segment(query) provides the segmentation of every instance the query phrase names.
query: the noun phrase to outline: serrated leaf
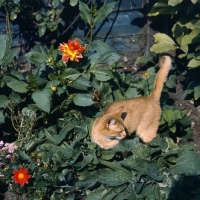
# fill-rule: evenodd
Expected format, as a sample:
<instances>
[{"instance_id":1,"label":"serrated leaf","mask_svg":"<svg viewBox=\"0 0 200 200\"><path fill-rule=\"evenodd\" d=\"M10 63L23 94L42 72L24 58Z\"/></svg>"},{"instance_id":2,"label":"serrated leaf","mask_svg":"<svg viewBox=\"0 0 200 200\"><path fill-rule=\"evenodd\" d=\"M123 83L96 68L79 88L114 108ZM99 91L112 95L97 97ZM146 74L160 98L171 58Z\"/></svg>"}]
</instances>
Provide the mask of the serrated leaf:
<instances>
[{"instance_id":1,"label":"serrated leaf","mask_svg":"<svg viewBox=\"0 0 200 200\"><path fill-rule=\"evenodd\" d=\"M146 63L153 60L153 57L149 56L140 56L142 57L138 57L135 62L135 64L142 63Z\"/></svg>"},{"instance_id":2,"label":"serrated leaf","mask_svg":"<svg viewBox=\"0 0 200 200\"><path fill-rule=\"evenodd\" d=\"M120 89L116 89L118 90L113 91L113 95L115 100L120 100L124 99L124 96L122 94Z\"/></svg>"},{"instance_id":3,"label":"serrated leaf","mask_svg":"<svg viewBox=\"0 0 200 200\"><path fill-rule=\"evenodd\" d=\"M45 62L47 58L47 56L42 54L38 52L30 52L25 55L27 61L33 64L41 64Z\"/></svg>"},{"instance_id":4,"label":"serrated leaf","mask_svg":"<svg viewBox=\"0 0 200 200\"><path fill-rule=\"evenodd\" d=\"M1 65L6 66L11 62L12 62L14 57L18 54L18 50L11 50L10 52L6 53L6 54L3 59L1 63Z\"/></svg>"},{"instance_id":5,"label":"serrated leaf","mask_svg":"<svg viewBox=\"0 0 200 200\"><path fill-rule=\"evenodd\" d=\"M13 92L9 95L9 99L15 102L15 103L19 103L21 99L21 98L17 93Z\"/></svg>"},{"instance_id":6,"label":"serrated leaf","mask_svg":"<svg viewBox=\"0 0 200 200\"><path fill-rule=\"evenodd\" d=\"M6 44L7 38L6 40L6 35L0 35L0 60L2 60L5 54L6 48Z\"/></svg>"},{"instance_id":7,"label":"serrated leaf","mask_svg":"<svg viewBox=\"0 0 200 200\"><path fill-rule=\"evenodd\" d=\"M176 48L177 47L172 44L168 44L163 42L155 44L150 48L150 51L157 53L161 53L171 50L175 50Z\"/></svg>"},{"instance_id":8,"label":"serrated leaf","mask_svg":"<svg viewBox=\"0 0 200 200\"><path fill-rule=\"evenodd\" d=\"M200 175L200 167L199 169L200 163L200 157L195 152L191 151L183 151L179 156L176 161L176 165L172 165L170 168L170 172L174 173L175 174L183 174L189 176L195 176Z\"/></svg>"},{"instance_id":9,"label":"serrated leaf","mask_svg":"<svg viewBox=\"0 0 200 200\"><path fill-rule=\"evenodd\" d=\"M94 74L96 79L100 81L107 81L111 79L112 77L113 79L113 75L111 71L103 69L95 69L97 70L93 70L90 72Z\"/></svg>"},{"instance_id":10,"label":"serrated leaf","mask_svg":"<svg viewBox=\"0 0 200 200\"><path fill-rule=\"evenodd\" d=\"M86 200L98 200L103 199L103 197L108 191L108 189L104 187L99 187L101 188L95 189L88 195L87 194Z\"/></svg>"},{"instance_id":11,"label":"serrated leaf","mask_svg":"<svg viewBox=\"0 0 200 200\"><path fill-rule=\"evenodd\" d=\"M95 102L91 99L91 95L89 94L87 94L77 93L73 99L73 103L74 101L75 105L82 106L89 106L94 104Z\"/></svg>"},{"instance_id":12,"label":"serrated leaf","mask_svg":"<svg viewBox=\"0 0 200 200\"><path fill-rule=\"evenodd\" d=\"M150 50L154 52L159 53L165 52L169 50L173 50L177 48L175 42L167 35L162 33L158 33L154 35L154 39L156 43L156 44L153 45L150 49Z\"/></svg>"},{"instance_id":13,"label":"serrated leaf","mask_svg":"<svg viewBox=\"0 0 200 200\"><path fill-rule=\"evenodd\" d=\"M5 122L5 118L3 113L0 109L0 124Z\"/></svg>"},{"instance_id":14,"label":"serrated leaf","mask_svg":"<svg viewBox=\"0 0 200 200\"><path fill-rule=\"evenodd\" d=\"M107 3L100 8L97 12L97 14L94 20L94 24L95 24L104 20L113 10L117 2L110 2L112 3Z\"/></svg>"},{"instance_id":15,"label":"serrated leaf","mask_svg":"<svg viewBox=\"0 0 200 200\"><path fill-rule=\"evenodd\" d=\"M28 84L22 81L17 80L15 77L10 75L4 74L3 79L8 87L9 87L16 92L23 93L25 93L29 90L26 88L28 85Z\"/></svg>"},{"instance_id":16,"label":"serrated leaf","mask_svg":"<svg viewBox=\"0 0 200 200\"><path fill-rule=\"evenodd\" d=\"M43 46L38 44L33 47L33 51L38 52L39 52L44 55L47 55L47 49Z\"/></svg>"},{"instance_id":17,"label":"serrated leaf","mask_svg":"<svg viewBox=\"0 0 200 200\"><path fill-rule=\"evenodd\" d=\"M134 98L139 97L138 93L136 88L133 88L129 87L125 93L126 94L124 94L126 99Z\"/></svg>"},{"instance_id":18,"label":"serrated leaf","mask_svg":"<svg viewBox=\"0 0 200 200\"><path fill-rule=\"evenodd\" d=\"M75 69L71 68L66 68L62 74L63 75L65 79L74 80L76 80L78 78L80 78L78 77L82 74L80 72Z\"/></svg>"},{"instance_id":19,"label":"serrated leaf","mask_svg":"<svg viewBox=\"0 0 200 200\"><path fill-rule=\"evenodd\" d=\"M0 95L0 108L4 108L8 105L8 101L9 101L8 97L4 95Z\"/></svg>"},{"instance_id":20,"label":"serrated leaf","mask_svg":"<svg viewBox=\"0 0 200 200\"><path fill-rule=\"evenodd\" d=\"M81 90L87 90L87 88L91 86L90 80L89 82L86 78L85 78L82 76L81 76L75 80L71 82L71 80L68 84L68 86Z\"/></svg>"},{"instance_id":21,"label":"serrated leaf","mask_svg":"<svg viewBox=\"0 0 200 200\"><path fill-rule=\"evenodd\" d=\"M38 90L32 93L32 98L38 107L42 110L48 113L49 113L51 106L51 96L49 91L47 90L42 90L44 91Z\"/></svg>"},{"instance_id":22,"label":"serrated leaf","mask_svg":"<svg viewBox=\"0 0 200 200\"><path fill-rule=\"evenodd\" d=\"M133 173L132 175L131 171L121 168L121 170L115 171L114 171L110 169L104 168L106 169L98 170L99 179L98 179L100 183L105 184L109 186L118 186L128 182L132 180L133 176Z\"/></svg>"},{"instance_id":23,"label":"serrated leaf","mask_svg":"<svg viewBox=\"0 0 200 200\"><path fill-rule=\"evenodd\" d=\"M109 200L113 199L121 192L127 188L127 185L124 184L124 185L119 186L111 188L105 195L104 193L103 200ZM132 200L134 200L133 197Z\"/></svg>"},{"instance_id":24,"label":"serrated leaf","mask_svg":"<svg viewBox=\"0 0 200 200\"><path fill-rule=\"evenodd\" d=\"M105 54L103 53L107 52L111 50L109 45L107 43L99 41L94 41L92 44L92 46L95 50L101 54Z\"/></svg>"},{"instance_id":25,"label":"serrated leaf","mask_svg":"<svg viewBox=\"0 0 200 200\"><path fill-rule=\"evenodd\" d=\"M92 15L90 10L88 6L86 6L88 5L84 3L80 1L79 0L79 5L80 15L82 19L90 25L91 25L92 19Z\"/></svg>"}]
</instances>

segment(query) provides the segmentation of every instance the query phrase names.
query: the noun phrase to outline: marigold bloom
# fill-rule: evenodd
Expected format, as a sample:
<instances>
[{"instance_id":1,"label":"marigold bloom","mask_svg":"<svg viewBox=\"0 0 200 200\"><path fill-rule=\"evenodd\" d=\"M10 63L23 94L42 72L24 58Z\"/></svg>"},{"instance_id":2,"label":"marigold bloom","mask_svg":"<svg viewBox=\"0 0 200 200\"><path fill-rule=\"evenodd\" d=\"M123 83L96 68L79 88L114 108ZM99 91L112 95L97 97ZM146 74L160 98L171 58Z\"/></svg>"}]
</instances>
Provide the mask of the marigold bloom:
<instances>
[{"instance_id":1,"label":"marigold bloom","mask_svg":"<svg viewBox=\"0 0 200 200\"><path fill-rule=\"evenodd\" d=\"M14 179L16 185L18 183L22 186L24 186L25 183L28 184L28 180L31 176L32 175L28 174L28 169L22 167L21 166L19 170L13 170L14 176L11 177Z\"/></svg>"},{"instance_id":2,"label":"marigold bloom","mask_svg":"<svg viewBox=\"0 0 200 200\"><path fill-rule=\"evenodd\" d=\"M81 53L85 48L80 44L79 43L77 39L73 41L69 40L67 41L69 42L65 43L63 41L62 45L61 43L58 49L59 50L63 52L62 59L64 62L68 62L69 58L71 60L69 61L74 61L79 62L79 58L83 58L83 57Z\"/></svg>"}]
</instances>

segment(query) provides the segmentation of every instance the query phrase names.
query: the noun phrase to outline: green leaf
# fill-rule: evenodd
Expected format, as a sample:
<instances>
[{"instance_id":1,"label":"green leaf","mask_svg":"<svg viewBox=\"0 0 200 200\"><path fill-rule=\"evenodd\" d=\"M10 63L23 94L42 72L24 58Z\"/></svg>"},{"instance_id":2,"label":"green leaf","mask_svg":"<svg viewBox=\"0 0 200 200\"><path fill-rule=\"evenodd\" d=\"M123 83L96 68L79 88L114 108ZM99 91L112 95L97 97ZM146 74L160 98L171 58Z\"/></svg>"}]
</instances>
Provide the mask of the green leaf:
<instances>
[{"instance_id":1,"label":"green leaf","mask_svg":"<svg viewBox=\"0 0 200 200\"><path fill-rule=\"evenodd\" d=\"M98 52L101 54L105 54L103 53L107 52L111 50L110 47L107 43L99 41L93 41L92 43L92 47Z\"/></svg>"},{"instance_id":2,"label":"green leaf","mask_svg":"<svg viewBox=\"0 0 200 200\"><path fill-rule=\"evenodd\" d=\"M192 3L195 4L199 1L197 0L191 0Z\"/></svg>"},{"instance_id":3,"label":"green leaf","mask_svg":"<svg viewBox=\"0 0 200 200\"><path fill-rule=\"evenodd\" d=\"M4 95L0 95L0 108L4 108L8 105L8 101L9 101L8 97Z\"/></svg>"},{"instance_id":4,"label":"green leaf","mask_svg":"<svg viewBox=\"0 0 200 200\"><path fill-rule=\"evenodd\" d=\"M40 26L38 30L39 36L41 37L45 34L46 30L46 26L44 25L42 26Z\"/></svg>"},{"instance_id":5,"label":"green leaf","mask_svg":"<svg viewBox=\"0 0 200 200\"><path fill-rule=\"evenodd\" d=\"M174 173L175 174L183 174L187 176L195 176L200 175L200 167L199 169L200 163L200 157L195 152L191 151L183 151L179 156L176 161L176 165L172 165L170 168L170 172Z\"/></svg>"},{"instance_id":6,"label":"green leaf","mask_svg":"<svg viewBox=\"0 0 200 200\"><path fill-rule=\"evenodd\" d=\"M158 33L154 35L154 37L156 44L153 45L150 50L154 52L159 53L165 52L169 50L173 50L177 48L175 42L167 35L162 33Z\"/></svg>"},{"instance_id":7,"label":"green leaf","mask_svg":"<svg viewBox=\"0 0 200 200\"><path fill-rule=\"evenodd\" d=\"M106 169L98 170L99 180L100 183L105 184L109 186L118 186L128 182L132 180L133 176L132 172L128 170L121 168L121 170L115 171L114 171L110 169L104 168Z\"/></svg>"},{"instance_id":8,"label":"green leaf","mask_svg":"<svg viewBox=\"0 0 200 200\"><path fill-rule=\"evenodd\" d=\"M107 81L111 79L111 78L115 78L114 77L111 71L110 70L102 69L93 69L95 70L90 70L91 73L94 74L96 79L100 81Z\"/></svg>"},{"instance_id":9,"label":"green leaf","mask_svg":"<svg viewBox=\"0 0 200 200\"><path fill-rule=\"evenodd\" d=\"M5 122L5 118L3 113L0 109L0 124Z\"/></svg>"},{"instance_id":10,"label":"green leaf","mask_svg":"<svg viewBox=\"0 0 200 200\"><path fill-rule=\"evenodd\" d=\"M193 59L189 61L188 66L189 67L194 68L200 66L200 60L196 60L194 57Z\"/></svg>"},{"instance_id":11,"label":"green leaf","mask_svg":"<svg viewBox=\"0 0 200 200\"><path fill-rule=\"evenodd\" d=\"M38 107L42 110L48 113L49 113L51 106L51 97L50 92L46 89L42 91L40 90L38 90L32 93L32 98Z\"/></svg>"},{"instance_id":12,"label":"green leaf","mask_svg":"<svg viewBox=\"0 0 200 200\"><path fill-rule=\"evenodd\" d=\"M43 46L38 44L33 47L33 51L37 52L41 52L40 53L47 56L47 49Z\"/></svg>"},{"instance_id":13,"label":"green leaf","mask_svg":"<svg viewBox=\"0 0 200 200\"><path fill-rule=\"evenodd\" d=\"M77 93L73 99L73 103L74 101L75 105L82 106L89 106L94 104L95 102L91 99L91 95L89 94L87 94Z\"/></svg>"},{"instance_id":14,"label":"green leaf","mask_svg":"<svg viewBox=\"0 0 200 200\"><path fill-rule=\"evenodd\" d=\"M78 122L74 123L71 122L67 124L59 131L58 135L56 135L54 136L55 142L56 145L60 144L66 137L69 132L70 131L74 128L77 123Z\"/></svg>"},{"instance_id":15,"label":"green leaf","mask_svg":"<svg viewBox=\"0 0 200 200\"><path fill-rule=\"evenodd\" d=\"M6 35L0 35L0 60L2 60L6 52L6 44L7 40Z\"/></svg>"},{"instance_id":16,"label":"green leaf","mask_svg":"<svg viewBox=\"0 0 200 200\"><path fill-rule=\"evenodd\" d=\"M81 170L83 168L90 163L91 163L91 162L93 159L93 155L89 154L87 155L85 155L81 163Z\"/></svg>"},{"instance_id":17,"label":"green leaf","mask_svg":"<svg viewBox=\"0 0 200 200\"><path fill-rule=\"evenodd\" d=\"M43 63L47 60L47 56L43 54L42 54L39 52L30 52L25 55L26 56L26 60L31 63L33 64L37 64L35 65Z\"/></svg>"},{"instance_id":18,"label":"green leaf","mask_svg":"<svg viewBox=\"0 0 200 200\"><path fill-rule=\"evenodd\" d=\"M29 85L24 82L22 81L19 81L17 78L10 74L4 74L3 79L8 87L9 87L16 92L23 93L25 93L29 90L26 87Z\"/></svg>"},{"instance_id":19,"label":"green leaf","mask_svg":"<svg viewBox=\"0 0 200 200\"><path fill-rule=\"evenodd\" d=\"M44 129L44 133L47 139L53 143L54 143L55 145L56 141L54 138L52 134L51 136L51 133L46 129Z\"/></svg>"},{"instance_id":20,"label":"green leaf","mask_svg":"<svg viewBox=\"0 0 200 200\"><path fill-rule=\"evenodd\" d=\"M168 4L172 6L175 6L181 3L183 0L168 0Z\"/></svg>"},{"instance_id":21,"label":"green leaf","mask_svg":"<svg viewBox=\"0 0 200 200\"><path fill-rule=\"evenodd\" d=\"M67 68L63 71L62 75L66 78L64 79L75 80L82 74L79 72L75 69L71 68Z\"/></svg>"},{"instance_id":22,"label":"green leaf","mask_svg":"<svg viewBox=\"0 0 200 200\"><path fill-rule=\"evenodd\" d=\"M138 92L137 94L137 90L138 89L129 87L125 93L125 98L127 99L139 97Z\"/></svg>"},{"instance_id":23,"label":"green leaf","mask_svg":"<svg viewBox=\"0 0 200 200\"><path fill-rule=\"evenodd\" d=\"M87 194L86 200L100 200L101 198L101 200L105 198L103 197L108 191L108 189L104 187L100 187L100 188L92 190L90 194L88 196Z\"/></svg>"},{"instance_id":24,"label":"green leaf","mask_svg":"<svg viewBox=\"0 0 200 200\"><path fill-rule=\"evenodd\" d=\"M18 54L18 50L11 50L10 52L6 53L6 54L3 59L1 63L1 65L6 66L11 62L12 62L14 57Z\"/></svg>"},{"instance_id":25,"label":"green leaf","mask_svg":"<svg viewBox=\"0 0 200 200\"><path fill-rule=\"evenodd\" d=\"M185 94L190 94L195 91L194 90L194 89L197 85L198 84L194 81L193 81L189 83L186 90L185 89ZM200 83L199 82L199 84L200 84Z\"/></svg>"},{"instance_id":26,"label":"green leaf","mask_svg":"<svg viewBox=\"0 0 200 200\"><path fill-rule=\"evenodd\" d=\"M166 86L169 88L175 88L176 84L176 75L170 75L168 79L167 78Z\"/></svg>"},{"instance_id":27,"label":"green leaf","mask_svg":"<svg viewBox=\"0 0 200 200\"><path fill-rule=\"evenodd\" d=\"M175 126L169 127L170 131L173 133L177 132L176 131L176 124Z\"/></svg>"},{"instance_id":28,"label":"green leaf","mask_svg":"<svg viewBox=\"0 0 200 200\"><path fill-rule=\"evenodd\" d=\"M140 56L142 57L138 57L135 62L135 64L142 63L146 63L153 60L153 57L149 56Z\"/></svg>"},{"instance_id":29,"label":"green leaf","mask_svg":"<svg viewBox=\"0 0 200 200\"><path fill-rule=\"evenodd\" d=\"M9 95L9 98L10 100L16 102L14 103L19 103L21 99L21 98L17 93L13 92Z\"/></svg>"},{"instance_id":30,"label":"green leaf","mask_svg":"<svg viewBox=\"0 0 200 200\"><path fill-rule=\"evenodd\" d=\"M85 77L81 76L80 77L73 81L68 83L68 86L81 90L87 90L87 88L91 86L90 80L89 82Z\"/></svg>"},{"instance_id":31,"label":"green leaf","mask_svg":"<svg viewBox=\"0 0 200 200\"><path fill-rule=\"evenodd\" d=\"M127 188L127 185L125 184L123 185L118 186L116 187L112 187L105 195L104 193L103 200L108 200L115 199L116 196L121 192ZM134 200L133 197L132 200Z\"/></svg>"},{"instance_id":32,"label":"green leaf","mask_svg":"<svg viewBox=\"0 0 200 200\"><path fill-rule=\"evenodd\" d=\"M97 14L94 20L94 24L95 24L104 20L113 10L117 2L110 2L112 3L107 3L100 8L97 12Z\"/></svg>"},{"instance_id":33,"label":"green leaf","mask_svg":"<svg viewBox=\"0 0 200 200\"><path fill-rule=\"evenodd\" d=\"M77 5L78 1L79 0L70 0L70 5L73 6Z\"/></svg>"},{"instance_id":34,"label":"green leaf","mask_svg":"<svg viewBox=\"0 0 200 200\"><path fill-rule=\"evenodd\" d=\"M53 0L52 3L52 5L54 9L58 7L59 3L59 0Z\"/></svg>"},{"instance_id":35,"label":"green leaf","mask_svg":"<svg viewBox=\"0 0 200 200\"><path fill-rule=\"evenodd\" d=\"M118 90L113 91L113 95L115 100L120 100L124 99L124 96L122 94L120 89L116 89Z\"/></svg>"},{"instance_id":36,"label":"green leaf","mask_svg":"<svg viewBox=\"0 0 200 200\"><path fill-rule=\"evenodd\" d=\"M194 88L194 96L195 100L198 100L200 97L200 85Z\"/></svg>"},{"instance_id":37,"label":"green leaf","mask_svg":"<svg viewBox=\"0 0 200 200\"><path fill-rule=\"evenodd\" d=\"M80 1L79 0L79 5L80 15L82 19L90 25L91 25L92 21L92 15L90 10L88 6L86 6L88 5L84 3Z\"/></svg>"}]
</instances>

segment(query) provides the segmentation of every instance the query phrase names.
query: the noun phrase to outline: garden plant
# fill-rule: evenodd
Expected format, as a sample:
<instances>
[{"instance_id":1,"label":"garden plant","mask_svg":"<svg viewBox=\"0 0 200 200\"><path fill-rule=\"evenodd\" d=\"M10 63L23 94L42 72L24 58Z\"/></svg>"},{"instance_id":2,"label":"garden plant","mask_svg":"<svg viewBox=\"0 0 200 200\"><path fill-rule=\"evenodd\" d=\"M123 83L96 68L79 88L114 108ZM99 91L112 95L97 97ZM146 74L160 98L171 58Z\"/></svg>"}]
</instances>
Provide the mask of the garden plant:
<instances>
[{"instance_id":1,"label":"garden plant","mask_svg":"<svg viewBox=\"0 0 200 200\"><path fill-rule=\"evenodd\" d=\"M0 0L1 6L6 11L8 32L0 36L0 68L1 72L0 81L0 186L2 192L10 191L29 200L69 200L78 199L95 200L128 199L133 200L196 199L200 198L200 167L200 157L193 150L193 146L187 143L191 138L190 120L186 110L180 110L174 107L173 101L167 93L174 90L176 83L176 58L173 58L173 65L161 98L162 112L158 136L149 143L145 144L140 141L138 137L132 137L122 141L111 150L104 150L91 141L90 136L91 125L95 118L112 102L119 99L137 97L149 94L152 89L157 70L157 59L166 51L172 49L184 50L184 54L178 54L179 59L184 56L190 61L188 65L196 68L198 60L198 53L190 50L190 43L196 41L192 46L198 49L198 40L187 40L187 44L178 43L186 34L188 39L192 33L196 33L195 37L199 37L198 28L192 28L182 24L175 25L173 30L180 28L188 31L185 35L179 35L177 43L167 36L159 33L155 35L155 44L151 49L153 53L153 57L139 57L135 63L142 63L148 59L148 69L142 74L119 72L117 62L122 55L114 50L106 43L93 38L93 30L97 23L103 22L112 11L117 3L104 1L101 5L92 1L87 2L75 0L67 1L56 0L48 1L49 5L45 11L38 10L31 13L29 17L37 20L38 35L42 37L50 30L54 35L58 29L65 6L76 7L81 20L87 25L87 31L85 39L75 38L62 38L61 44L47 45L37 44L29 51L25 55L26 62L32 64L33 68L28 74L19 73L16 66L16 58L19 54L18 50L12 48L12 35L9 24L11 20L15 20L26 7L26 1L14 0ZM173 17L178 13L179 5L184 1L160 0L152 9L150 15L163 14L159 9L165 7L174 11ZM187 2L195 8L200 2L192 0ZM194 90L195 99L199 99L199 93L195 85ZM190 21L192 17L196 20L199 16L192 12ZM42 1L37 0L35 4L39 5ZM174 37L178 38L176 31ZM34 4L31 0L30 5Z\"/></svg>"}]
</instances>

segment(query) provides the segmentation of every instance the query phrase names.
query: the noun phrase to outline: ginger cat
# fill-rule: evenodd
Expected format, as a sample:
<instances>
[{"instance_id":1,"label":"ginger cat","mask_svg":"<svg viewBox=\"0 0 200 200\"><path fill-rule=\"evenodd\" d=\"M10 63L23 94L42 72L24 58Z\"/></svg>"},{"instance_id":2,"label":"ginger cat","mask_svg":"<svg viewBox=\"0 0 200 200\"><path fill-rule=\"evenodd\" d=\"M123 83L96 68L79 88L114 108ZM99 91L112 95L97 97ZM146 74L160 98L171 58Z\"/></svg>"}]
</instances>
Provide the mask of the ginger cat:
<instances>
[{"instance_id":1,"label":"ginger cat","mask_svg":"<svg viewBox=\"0 0 200 200\"><path fill-rule=\"evenodd\" d=\"M127 134L131 135L135 130L137 135L141 138L143 142L149 142L157 135L157 131L161 114L160 99L161 93L169 71L171 67L171 58L168 56L164 56L159 59L159 63L160 69L157 74L154 84L154 87L152 92L149 96L145 96L136 98L115 101L108 106L104 113L99 116L94 122L92 126L91 134L91 138L93 142L97 143L100 147L104 149L108 149L112 148L122 140Z\"/></svg>"}]
</instances>

